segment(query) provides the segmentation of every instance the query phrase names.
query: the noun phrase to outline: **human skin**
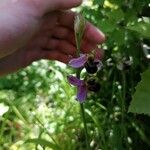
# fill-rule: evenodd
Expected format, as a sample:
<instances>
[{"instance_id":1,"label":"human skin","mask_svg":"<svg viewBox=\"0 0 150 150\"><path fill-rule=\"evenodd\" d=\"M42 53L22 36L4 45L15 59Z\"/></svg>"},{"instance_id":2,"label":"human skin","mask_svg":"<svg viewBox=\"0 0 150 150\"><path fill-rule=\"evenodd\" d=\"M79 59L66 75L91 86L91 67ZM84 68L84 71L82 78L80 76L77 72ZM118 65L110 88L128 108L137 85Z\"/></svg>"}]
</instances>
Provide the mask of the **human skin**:
<instances>
[{"instance_id":1,"label":"human skin","mask_svg":"<svg viewBox=\"0 0 150 150\"><path fill-rule=\"evenodd\" d=\"M74 57L76 53L76 49L74 35L74 18L76 14L68 9L75 7L81 4L81 0L45 0L0 0L0 76L2 76L16 71L29 65L34 61L42 59L57 60L66 63L70 60L70 55ZM97 44L104 42L105 38L104 34L91 24L87 21L85 32L82 43L81 49L83 53L87 53L96 48ZM102 58L102 52L100 51Z\"/></svg>"}]
</instances>

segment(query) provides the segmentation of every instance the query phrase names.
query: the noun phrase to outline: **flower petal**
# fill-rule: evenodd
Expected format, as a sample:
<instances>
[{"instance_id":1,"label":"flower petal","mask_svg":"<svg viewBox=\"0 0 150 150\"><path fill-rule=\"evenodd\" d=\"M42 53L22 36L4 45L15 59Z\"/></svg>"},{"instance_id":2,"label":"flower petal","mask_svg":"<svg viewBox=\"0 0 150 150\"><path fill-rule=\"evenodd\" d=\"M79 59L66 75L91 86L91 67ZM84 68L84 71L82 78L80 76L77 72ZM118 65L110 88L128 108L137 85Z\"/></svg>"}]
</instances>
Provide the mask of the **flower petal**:
<instances>
[{"instance_id":1,"label":"flower petal","mask_svg":"<svg viewBox=\"0 0 150 150\"><path fill-rule=\"evenodd\" d=\"M71 76L67 76L67 78L70 84L71 84L75 86L80 86L84 84L84 81L77 78L78 77Z\"/></svg>"},{"instance_id":2,"label":"flower petal","mask_svg":"<svg viewBox=\"0 0 150 150\"><path fill-rule=\"evenodd\" d=\"M80 55L80 57L71 59L69 62L69 65L74 68L78 68L83 67L85 63L87 60L87 56L85 54L81 54L83 55Z\"/></svg>"},{"instance_id":3,"label":"flower petal","mask_svg":"<svg viewBox=\"0 0 150 150\"><path fill-rule=\"evenodd\" d=\"M87 95L87 88L85 84L81 86L78 86L77 96L77 100L81 102L79 103L83 103L86 99Z\"/></svg>"}]
</instances>

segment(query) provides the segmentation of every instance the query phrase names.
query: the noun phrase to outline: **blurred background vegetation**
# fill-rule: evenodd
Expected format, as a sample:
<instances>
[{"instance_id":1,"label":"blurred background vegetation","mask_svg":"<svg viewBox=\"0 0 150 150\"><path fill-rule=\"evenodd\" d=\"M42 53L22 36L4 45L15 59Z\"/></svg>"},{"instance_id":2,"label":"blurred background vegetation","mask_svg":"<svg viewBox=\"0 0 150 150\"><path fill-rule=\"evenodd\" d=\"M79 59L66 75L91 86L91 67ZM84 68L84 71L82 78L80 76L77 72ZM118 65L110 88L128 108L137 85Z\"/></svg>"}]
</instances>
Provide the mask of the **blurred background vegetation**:
<instances>
[{"instance_id":1,"label":"blurred background vegetation","mask_svg":"<svg viewBox=\"0 0 150 150\"><path fill-rule=\"evenodd\" d=\"M107 38L106 43L102 47L105 51L105 57L103 61L104 65L103 70L99 72L97 76L101 85L101 89L99 93L95 94L90 94L85 104L85 108L91 150L150 150L150 118L145 115L139 115L128 113L128 109L132 96L135 91L135 87L141 78L139 75L149 67L149 61L148 46L150 46L150 0L88 0L78 9L83 12L84 17L93 23L105 33ZM34 63L25 69L13 74L0 79L0 150L75 150L85 150L85 139L79 104L75 99L75 90L67 83L66 76L74 71L61 63L42 60Z\"/></svg>"}]
</instances>

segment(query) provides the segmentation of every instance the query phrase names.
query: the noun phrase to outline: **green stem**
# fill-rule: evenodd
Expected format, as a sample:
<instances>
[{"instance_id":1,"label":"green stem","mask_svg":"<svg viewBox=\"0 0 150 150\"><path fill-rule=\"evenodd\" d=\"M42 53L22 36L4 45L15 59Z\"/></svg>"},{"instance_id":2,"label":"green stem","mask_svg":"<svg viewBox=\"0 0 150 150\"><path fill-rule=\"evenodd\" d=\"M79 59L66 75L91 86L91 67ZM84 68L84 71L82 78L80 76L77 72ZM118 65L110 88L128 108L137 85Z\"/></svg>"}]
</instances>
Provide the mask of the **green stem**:
<instances>
[{"instance_id":1,"label":"green stem","mask_svg":"<svg viewBox=\"0 0 150 150\"><path fill-rule=\"evenodd\" d=\"M124 125L124 120L125 106L125 101L126 87L126 79L125 74L122 70L122 100L121 104L122 110L122 122Z\"/></svg>"},{"instance_id":2,"label":"green stem","mask_svg":"<svg viewBox=\"0 0 150 150\"><path fill-rule=\"evenodd\" d=\"M77 49L77 56L80 56L80 52L81 40L81 35L80 34L76 34L75 36Z\"/></svg>"},{"instance_id":3,"label":"green stem","mask_svg":"<svg viewBox=\"0 0 150 150\"><path fill-rule=\"evenodd\" d=\"M121 115L121 119L122 133L122 138L125 138L126 131L125 130L124 124L125 116L125 103L126 89L126 77L124 72L122 70L122 93L121 104L121 108L122 112Z\"/></svg>"},{"instance_id":4,"label":"green stem","mask_svg":"<svg viewBox=\"0 0 150 150\"><path fill-rule=\"evenodd\" d=\"M85 116L85 111L83 103L80 103L81 113L83 121L84 126L84 130L86 142L86 149L89 150L90 148L89 144L88 133L87 124ZM81 42L81 38L80 34L78 34L76 35L76 39L77 53L77 58L80 54L80 48ZM77 69L76 76L79 80L80 78L80 74L82 69Z\"/></svg>"},{"instance_id":5,"label":"green stem","mask_svg":"<svg viewBox=\"0 0 150 150\"><path fill-rule=\"evenodd\" d=\"M86 149L89 150L90 148L89 144L88 133L87 124L85 116L85 111L83 103L80 104L80 105L82 117L84 126L85 137L86 141Z\"/></svg>"},{"instance_id":6,"label":"green stem","mask_svg":"<svg viewBox=\"0 0 150 150\"><path fill-rule=\"evenodd\" d=\"M59 145L56 141L52 136L50 132L49 132L47 128L46 129L44 125L37 116L34 116L36 122L37 120L38 124L39 126L40 124L40 126L43 130L43 132L44 130L47 134L56 145L59 150L61 150L60 146Z\"/></svg>"}]
</instances>

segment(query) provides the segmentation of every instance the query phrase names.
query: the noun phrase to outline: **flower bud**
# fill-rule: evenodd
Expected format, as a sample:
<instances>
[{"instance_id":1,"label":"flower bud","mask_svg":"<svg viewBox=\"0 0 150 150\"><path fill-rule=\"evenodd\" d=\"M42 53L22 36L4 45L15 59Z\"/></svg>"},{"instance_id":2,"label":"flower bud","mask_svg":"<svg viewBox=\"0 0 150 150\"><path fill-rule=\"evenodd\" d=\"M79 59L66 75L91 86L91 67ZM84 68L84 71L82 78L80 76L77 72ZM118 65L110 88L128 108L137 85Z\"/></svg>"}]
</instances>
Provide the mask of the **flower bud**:
<instances>
[{"instance_id":1,"label":"flower bud","mask_svg":"<svg viewBox=\"0 0 150 150\"><path fill-rule=\"evenodd\" d=\"M85 19L79 14L77 15L76 15L74 23L74 30L76 34L81 34L81 36L84 32L85 28Z\"/></svg>"}]
</instances>

